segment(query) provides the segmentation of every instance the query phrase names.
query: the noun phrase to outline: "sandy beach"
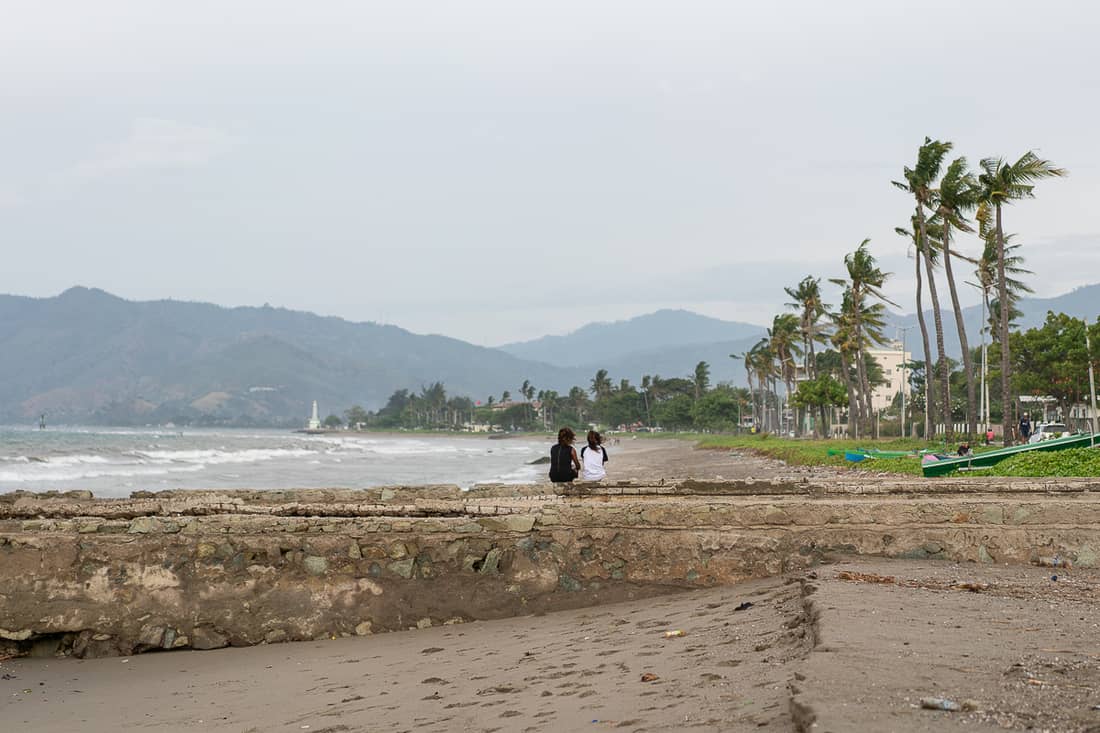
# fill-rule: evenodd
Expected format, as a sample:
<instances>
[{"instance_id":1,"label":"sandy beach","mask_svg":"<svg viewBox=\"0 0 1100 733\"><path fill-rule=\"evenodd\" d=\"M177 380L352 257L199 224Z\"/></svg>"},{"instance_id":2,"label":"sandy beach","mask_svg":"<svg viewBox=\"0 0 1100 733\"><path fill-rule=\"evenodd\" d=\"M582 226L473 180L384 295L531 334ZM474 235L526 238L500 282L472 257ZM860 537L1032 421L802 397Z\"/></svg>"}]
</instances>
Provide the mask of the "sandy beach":
<instances>
[{"instance_id":1,"label":"sandy beach","mask_svg":"<svg viewBox=\"0 0 1100 733\"><path fill-rule=\"evenodd\" d=\"M13 731L189 730L246 732L275 731L714 731L946 731L995 730L1100 731L1100 573L1093 570L836 556L811 569L729 586L679 592L572 610L366 636L204 651L178 651L99 659L28 658L0 661L0 719ZM671 476L764 478L799 470L776 462L717 451L696 451L677 441L637 440L610 447L616 477L655 470Z\"/></svg>"}]
</instances>

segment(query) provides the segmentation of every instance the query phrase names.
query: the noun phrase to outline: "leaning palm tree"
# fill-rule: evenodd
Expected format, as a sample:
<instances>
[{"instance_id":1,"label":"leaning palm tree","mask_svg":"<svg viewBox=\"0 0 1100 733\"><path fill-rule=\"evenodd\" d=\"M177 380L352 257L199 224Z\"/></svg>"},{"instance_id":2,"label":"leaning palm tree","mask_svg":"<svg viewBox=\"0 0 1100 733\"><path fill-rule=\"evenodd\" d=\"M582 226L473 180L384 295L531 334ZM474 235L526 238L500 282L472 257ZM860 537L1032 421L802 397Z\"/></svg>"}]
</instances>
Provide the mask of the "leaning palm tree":
<instances>
[{"instance_id":1,"label":"leaning palm tree","mask_svg":"<svg viewBox=\"0 0 1100 733\"><path fill-rule=\"evenodd\" d=\"M803 366L805 378L817 379L816 366L815 343L824 341L818 324L822 317L827 313L829 306L823 302L820 287L821 279L807 276L795 288L784 288L785 292L793 300L786 305L800 311L800 325L803 341ZM825 407L823 403L819 408L821 425L825 425Z\"/></svg>"},{"instance_id":2,"label":"leaning palm tree","mask_svg":"<svg viewBox=\"0 0 1100 733\"><path fill-rule=\"evenodd\" d=\"M760 388L760 405L761 409L758 414L762 416L764 431L771 431L775 428L769 408L769 385L773 385L777 372L775 355L769 338L764 337L749 350L748 354Z\"/></svg>"},{"instance_id":3,"label":"leaning palm tree","mask_svg":"<svg viewBox=\"0 0 1100 733\"><path fill-rule=\"evenodd\" d=\"M800 311L800 328L802 335L804 350L804 370L808 378L814 378L815 358L814 344L822 340L817 324L827 311L829 306L824 303L820 288L821 279L807 276L794 288L784 288L785 293L793 300L787 306Z\"/></svg>"},{"instance_id":4,"label":"leaning palm tree","mask_svg":"<svg viewBox=\"0 0 1100 733\"><path fill-rule=\"evenodd\" d=\"M871 409L869 380L864 351L872 332L868 329L872 324L869 319L869 301L897 305L884 296L882 288L890 273L883 272L868 249L869 239L864 239L855 251L846 255L844 261L848 277L830 280L848 289L848 305L850 309L850 326L856 349L855 356L857 373L864 398L863 420L870 426ZM881 340L881 332L876 332L874 340Z\"/></svg>"},{"instance_id":5,"label":"leaning palm tree","mask_svg":"<svg viewBox=\"0 0 1100 733\"><path fill-rule=\"evenodd\" d=\"M978 205L978 181L967 169L966 158L960 157L951 162L943 176L935 196L937 206L936 211L942 223L941 245L943 256L944 270L950 293L962 355L967 391L967 435L974 436L977 431L977 397L972 359L952 268L951 231L952 226L962 231L972 232L973 228L966 222L966 215Z\"/></svg>"},{"instance_id":6,"label":"leaning palm tree","mask_svg":"<svg viewBox=\"0 0 1100 733\"><path fill-rule=\"evenodd\" d=\"M1002 207L1017 200L1034 197L1034 186L1037 181L1044 178L1066 176L1066 170L1056 167L1049 161L1039 158L1033 151L1029 151L1014 163L1008 163L1002 158L985 158L980 163L982 172L979 177L979 199L982 206L993 210L997 252L997 275L1001 353L1002 405L1002 426L1005 445L1010 445L1013 422L1009 410L1011 402L1010 388L1011 366L1008 336L1010 303L1007 288L1007 275L1005 269L1005 241L1002 220Z\"/></svg>"},{"instance_id":7,"label":"leaning palm tree","mask_svg":"<svg viewBox=\"0 0 1100 733\"><path fill-rule=\"evenodd\" d=\"M859 388L852 377L852 356L856 351L853 335L851 311L851 290L846 288L840 310L832 316L835 326L830 339L839 356L841 364L841 378L846 390L848 405L847 433L849 438L860 439L860 425L863 413Z\"/></svg>"},{"instance_id":8,"label":"leaning palm tree","mask_svg":"<svg viewBox=\"0 0 1100 733\"><path fill-rule=\"evenodd\" d=\"M933 186L940 173L944 159L952 147L952 143L926 138L919 150L915 168L903 167L903 182L893 181L893 185L913 196L915 201L915 213L928 282L929 292L932 302L938 360L936 364L937 374L939 378L942 403L941 416L949 441L952 435L949 364L947 360L944 341L942 319L934 274L932 266L925 212L926 208L935 210L935 193ZM929 399L929 410L934 403Z\"/></svg>"},{"instance_id":9,"label":"leaning palm tree","mask_svg":"<svg viewBox=\"0 0 1100 733\"><path fill-rule=\"evenodd\" d=\"M774 317L772 326L768 331L770 342L778 362L778 373L784 383L786 394L786 399L789 405L793 392L793 387L796 377L796 358L802 355L802 349L798 346L799 326L798 317L790 313L784 313Z\"/></svg>"}]
</instances>

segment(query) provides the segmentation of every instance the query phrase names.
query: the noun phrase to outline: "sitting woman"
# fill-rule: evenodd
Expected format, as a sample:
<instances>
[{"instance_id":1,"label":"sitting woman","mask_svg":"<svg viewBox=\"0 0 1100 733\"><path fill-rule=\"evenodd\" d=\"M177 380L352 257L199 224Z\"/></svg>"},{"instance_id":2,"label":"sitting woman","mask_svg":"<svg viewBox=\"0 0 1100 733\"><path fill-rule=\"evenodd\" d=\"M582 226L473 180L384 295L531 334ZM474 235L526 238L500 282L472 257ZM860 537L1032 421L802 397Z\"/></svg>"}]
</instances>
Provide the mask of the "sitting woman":
<instances>
[{"instance_id":1,"label":"sitting woman","mask_svg":"<svg viewBox=\"0 0 1100 733\"><path fill-rule=\"evenodd\" d=\"M582 478L587 481L595 481L602 480L607 475L604 465L608 460L606 449L602 445L602 436L596 430L590 430L587 435L587 445L581 449L581 457L583 465Z\"/></svg>"},{"instance_id":2,"label":"sitting woman","mask_svg":"<svg viewBox=\"0 0 1100 733\"><path fill-rule=\"evenodd\" d=\"M576 479L582 466L574 448L575 434L570 428L566 427L559 430L557 443L551 447L550 456L550 466L549 477L552 482L559 483L570 482Z\"/></svg>"}]
</instances>

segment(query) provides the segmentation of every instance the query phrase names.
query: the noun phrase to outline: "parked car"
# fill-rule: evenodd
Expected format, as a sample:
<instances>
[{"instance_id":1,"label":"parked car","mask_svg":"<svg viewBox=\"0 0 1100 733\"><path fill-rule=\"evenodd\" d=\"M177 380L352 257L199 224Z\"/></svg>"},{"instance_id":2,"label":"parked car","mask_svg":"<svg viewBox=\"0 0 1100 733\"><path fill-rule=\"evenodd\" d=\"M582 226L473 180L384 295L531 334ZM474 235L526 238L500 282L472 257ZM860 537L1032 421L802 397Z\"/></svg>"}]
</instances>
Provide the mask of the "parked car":
<instances>
[{"instance_id":1,"label":"parked car","mask_svg":"<svg viewBox=\"0 0 1100 733\"><path fill-rule=\"evenodd\" d=\"M1052 422L1048 423L1039 423L1028 442L1035 443L1068 435L1069 433L1065 424L1058 422Z\"/></svg>"}]
</instances>

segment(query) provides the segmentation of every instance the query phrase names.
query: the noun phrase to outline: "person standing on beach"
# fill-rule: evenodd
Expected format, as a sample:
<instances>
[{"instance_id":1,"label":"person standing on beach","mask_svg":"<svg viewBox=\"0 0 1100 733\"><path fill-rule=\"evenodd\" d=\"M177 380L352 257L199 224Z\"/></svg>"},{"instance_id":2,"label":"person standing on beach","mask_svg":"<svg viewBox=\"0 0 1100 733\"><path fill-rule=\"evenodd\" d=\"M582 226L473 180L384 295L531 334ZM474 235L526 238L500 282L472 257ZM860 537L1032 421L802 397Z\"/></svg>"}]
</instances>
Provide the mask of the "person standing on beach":
<instances>
[{"instance_id":1,"label":"person standing on beach","mask_svg":"<svg viewBox=\"0 0 1100 733\"><path fill-rule=\"evenodd\" d=\"M574 432L569 427L564 427L559 430L557 443L551 447L550 456L550 466L549 477L552 482L558 483L571 482L577 478L582 465L573 446L576 437Z\"/></svg>"},{"instance_id":2,"label":"person standing on beach","mask_svg":"<svg viewBox=\"0 0 1100 733\"><path fill-rule=\"evenodd\" d=\"M582 478L587 481L595 481L602 480L607 475L604 465L608 460L606 449L602 445L602 436L596 430L590 430L587 434L587 445L581 449L581 456L583 467Z\"/></svg>"}]
</instances>

